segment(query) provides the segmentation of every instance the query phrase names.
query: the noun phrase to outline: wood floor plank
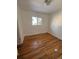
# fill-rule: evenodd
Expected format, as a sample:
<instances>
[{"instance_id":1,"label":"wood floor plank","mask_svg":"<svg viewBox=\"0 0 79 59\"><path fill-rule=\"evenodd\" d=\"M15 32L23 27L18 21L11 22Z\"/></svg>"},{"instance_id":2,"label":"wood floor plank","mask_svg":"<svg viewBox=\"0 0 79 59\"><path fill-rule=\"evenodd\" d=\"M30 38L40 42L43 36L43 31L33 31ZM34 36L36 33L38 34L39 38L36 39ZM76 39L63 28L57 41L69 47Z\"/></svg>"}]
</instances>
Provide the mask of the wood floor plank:
<instances>
[{"instance_id":1,"label":"wood floor plank","mask_svg":"<svg viewBox=\"0 0 79 59\"><path fill-rule=\"evenodd\" d=\"M35 35L29 36L25 36L24 41L22 45L18 47L19 54L18 59L53 59L54 55L54 50L57 49L58 50L57 53L58 53L57 57L61 56L62 54L62 41L59 39L55 37L48 33L44 33L42 34Z\"/></svg>"}]
</instances>

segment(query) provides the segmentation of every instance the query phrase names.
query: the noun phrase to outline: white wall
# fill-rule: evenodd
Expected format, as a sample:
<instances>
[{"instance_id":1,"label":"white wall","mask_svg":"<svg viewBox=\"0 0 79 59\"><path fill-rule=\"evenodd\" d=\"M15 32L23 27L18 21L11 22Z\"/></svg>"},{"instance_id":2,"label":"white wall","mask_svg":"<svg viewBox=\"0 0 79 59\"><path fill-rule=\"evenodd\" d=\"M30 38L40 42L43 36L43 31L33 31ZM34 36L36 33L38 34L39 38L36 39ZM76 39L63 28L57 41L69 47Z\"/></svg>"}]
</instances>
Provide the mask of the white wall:
<instances>
[{"instance_id":1,"label":"white wall","mask_svg":"<svg viewBox=\"0 0 79 59\"><path fill-rule=\"evenodd\" d=\"M60 39L62 39L62 13L60 12L53 14L50 16L49 26L50 28L49 32L53 35L59 38Z\"/></svg>"},{"instance_id":2,"label":"white wall","mask_svg":"<svg viewBox=\"0 0 79 59\"><path fill-rule=\"evenodd\" d=\"M24 36L22 23L21 10L18 5L17 7L17 20L18 24L17 22L18 28L19 36L21 41L18 42L18 45L22 43L23 43ZM18 37L18 36L17 35L17 37ZM18 41L18 38L17 39Z\"/></svg>"},{"instance_id":3,"label":"white wall","mask_svg":"<svg viewBox=\"0 0 79 59\"><path fill-rule=\"evenodd\" d=\"M23 26L24 36L28 35L32 35L41 33L45 33L48 32L48 22L49 18L48 20L48 15L46 14L34 12L30 11L22 10L22 18ZM43 21L43 24L40 26L32 26L32 16L35 16L42 17Z\"/></svg>"}]
</instances>

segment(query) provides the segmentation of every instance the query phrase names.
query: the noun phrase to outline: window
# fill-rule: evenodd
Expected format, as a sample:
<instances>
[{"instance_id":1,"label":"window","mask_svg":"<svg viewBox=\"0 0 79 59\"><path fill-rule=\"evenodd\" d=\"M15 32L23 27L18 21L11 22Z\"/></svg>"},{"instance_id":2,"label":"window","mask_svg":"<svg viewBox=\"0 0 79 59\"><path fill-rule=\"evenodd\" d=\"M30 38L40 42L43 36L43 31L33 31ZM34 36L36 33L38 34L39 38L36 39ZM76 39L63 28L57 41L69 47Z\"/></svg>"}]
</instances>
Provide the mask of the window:
<instances>
[{"instance_id":1,"label":"window","mask_svg":"<svg viewBox=\"0 0 79 59\"><path fill-rule=\"evenodd\" d=\"M32 25L42 25L42 18L36 17L33 16L32 19Z\"/></svg>"},{"instance_id":2,"label":"window","mask_svg":"<svg viewBox=\"0 0 79 59\"><path fill-rule=\"evenodd\" d=\"M38 18L38 25L42 25L42 18Z\"/></svg>"},{"instance_id":3,"label":"window","mask_svg":"<svg viewBox=\"0 0 79 59\"><path fill-rule=\"evenodd\" d=\"M32 25L37 25L37 17L32 17Z\"/></svg>"}]
</instances>

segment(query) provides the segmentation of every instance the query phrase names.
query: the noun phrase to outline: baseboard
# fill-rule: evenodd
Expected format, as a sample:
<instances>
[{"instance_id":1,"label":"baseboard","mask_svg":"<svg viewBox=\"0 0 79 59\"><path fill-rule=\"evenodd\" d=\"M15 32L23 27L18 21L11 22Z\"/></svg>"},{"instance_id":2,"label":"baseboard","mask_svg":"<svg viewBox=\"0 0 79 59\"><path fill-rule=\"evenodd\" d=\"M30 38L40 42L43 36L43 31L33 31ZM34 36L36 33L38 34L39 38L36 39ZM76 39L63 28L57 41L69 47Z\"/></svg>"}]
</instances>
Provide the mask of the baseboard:
<instances>
[{"instance_id":1,"label":"baseboard","mask_svg":"<svg viewBox=\"0 0 79 59\"><path fill-rule=\"evenodd\" d=\"M42 34L49 33L47 32L43 33L41 33L29 35L24 35L24 37L29 36L33 36Z\"/></svg>"},{"instance_id":2,"label":"baseboard","mask_svg":"<svg viewBox=\"0 0 79 59\"><path fill-rule=\"evenodd\" d=\"M50 34L53 36L54 36L59 39L61 40L63 39L59 37L54 34L49 33L51 32L47 32Z\"/></svg>"}]
</instances>

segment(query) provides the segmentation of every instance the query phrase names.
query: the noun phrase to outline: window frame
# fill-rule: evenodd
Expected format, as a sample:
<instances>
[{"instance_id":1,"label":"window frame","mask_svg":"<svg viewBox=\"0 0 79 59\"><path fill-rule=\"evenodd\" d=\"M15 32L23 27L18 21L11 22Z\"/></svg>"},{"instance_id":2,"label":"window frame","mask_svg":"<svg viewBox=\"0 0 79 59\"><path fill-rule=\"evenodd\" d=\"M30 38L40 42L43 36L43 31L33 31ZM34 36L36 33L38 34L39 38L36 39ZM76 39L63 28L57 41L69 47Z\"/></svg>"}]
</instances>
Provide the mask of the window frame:
<instances>
[{"instance_id":1,"label":"window frame","mask_svg":"<svg viewBox=\"0 0 79 59\"><path fill-rule=\"evenodd\" d=\"M37 24L35 25L33 25L33 22L32 23L33 26L38 26L42 25L42 17L34 16L31 17L36 17L37 18L36 21L37 19ZM41 19L41 23L40 25L38 21L39 17ZM31 20L33 21L33 19Z\"/></svg>"}]
</instances>

